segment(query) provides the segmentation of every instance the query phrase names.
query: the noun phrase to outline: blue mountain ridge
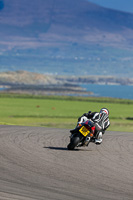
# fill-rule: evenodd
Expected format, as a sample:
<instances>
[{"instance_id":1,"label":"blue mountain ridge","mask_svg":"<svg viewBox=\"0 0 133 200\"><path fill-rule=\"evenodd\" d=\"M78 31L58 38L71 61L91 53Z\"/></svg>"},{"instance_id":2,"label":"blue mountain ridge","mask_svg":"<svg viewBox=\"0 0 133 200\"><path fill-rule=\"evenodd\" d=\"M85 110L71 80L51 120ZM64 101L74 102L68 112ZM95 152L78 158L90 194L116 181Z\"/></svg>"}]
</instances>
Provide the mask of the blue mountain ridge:
<instances>
[{"instance_id":1,"label":"blue mountain ridge","mask_svg":"<svg viewBox=\"0 0 133 200\"><path fill-rule=\"evenodd\" d=\"M72 75L110 75L132 77L133 75L133 50L132 46L133 42L133 14L118 11L104 8L84 0L35 0L29 1L25 0L21 1L15 0L0 0L0 71L7 71L24 70L42 73L46 73Z\"/></svg>"}]
</instances>

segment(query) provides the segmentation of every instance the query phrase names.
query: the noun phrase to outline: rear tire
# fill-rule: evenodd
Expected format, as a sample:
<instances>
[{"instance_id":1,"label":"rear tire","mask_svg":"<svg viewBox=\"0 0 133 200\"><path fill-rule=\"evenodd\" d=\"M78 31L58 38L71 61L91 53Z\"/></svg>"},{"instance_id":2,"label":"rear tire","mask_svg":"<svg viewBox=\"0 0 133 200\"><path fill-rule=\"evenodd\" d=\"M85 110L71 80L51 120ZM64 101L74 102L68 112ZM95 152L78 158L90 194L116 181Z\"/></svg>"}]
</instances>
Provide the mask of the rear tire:
<instances>
[{"instance_id":1,"label":"rear tire","mask_svg":"<svg viewBox=\"0 0 133 200\"><path fill-rule=\"evenodd\" d=\"M80 141L80 138L78 137L74 137L70 140L72 141L68 144L68 147L67 145L68 150L72 150L77 146Z\"/></svg>"}]
</instances>

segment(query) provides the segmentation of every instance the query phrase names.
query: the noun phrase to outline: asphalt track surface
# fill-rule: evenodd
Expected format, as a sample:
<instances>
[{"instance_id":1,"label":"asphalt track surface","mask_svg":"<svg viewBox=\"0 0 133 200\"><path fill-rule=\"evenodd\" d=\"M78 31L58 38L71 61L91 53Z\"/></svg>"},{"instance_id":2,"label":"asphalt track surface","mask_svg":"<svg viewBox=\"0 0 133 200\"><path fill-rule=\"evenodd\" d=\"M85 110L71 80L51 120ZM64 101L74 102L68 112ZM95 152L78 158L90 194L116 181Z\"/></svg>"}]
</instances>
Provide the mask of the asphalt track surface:
<instances>
[{"instance_id":1,"label":"asphalt track surface","mask_svg":"<svg viewBox=\"0 0 133 200\"><path fill-rule=\"evenodd\" d=\"M7 126L0 126L0 200L100 200L133 200L133 133L111 132L106 132L104 136L102 144L98 146L92 143L88 147L78 148L74 151L68 151L66 147L69 141L69 130L65 129L60 129L37 127Z\"/></svg>"}]
</instances>

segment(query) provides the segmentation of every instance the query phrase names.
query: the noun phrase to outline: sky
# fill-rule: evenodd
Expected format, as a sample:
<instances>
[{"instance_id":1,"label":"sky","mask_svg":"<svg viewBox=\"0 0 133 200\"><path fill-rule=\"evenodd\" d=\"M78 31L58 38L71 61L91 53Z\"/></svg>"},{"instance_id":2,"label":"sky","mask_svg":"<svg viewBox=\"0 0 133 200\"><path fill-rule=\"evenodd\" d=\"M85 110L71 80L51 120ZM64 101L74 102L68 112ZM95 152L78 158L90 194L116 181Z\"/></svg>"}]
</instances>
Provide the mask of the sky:
<instances>
[{"instance_id":1,"label":"sky","mask_svg":"<svg viewBox=\"0 0 133 200\"><path fill-rule=\"evenodd\" d=\"M119 10L121 11L133 13L133 0L87 0L90 2L95 3L101 6L108 8Z\"/></svg>"}]
</instances>

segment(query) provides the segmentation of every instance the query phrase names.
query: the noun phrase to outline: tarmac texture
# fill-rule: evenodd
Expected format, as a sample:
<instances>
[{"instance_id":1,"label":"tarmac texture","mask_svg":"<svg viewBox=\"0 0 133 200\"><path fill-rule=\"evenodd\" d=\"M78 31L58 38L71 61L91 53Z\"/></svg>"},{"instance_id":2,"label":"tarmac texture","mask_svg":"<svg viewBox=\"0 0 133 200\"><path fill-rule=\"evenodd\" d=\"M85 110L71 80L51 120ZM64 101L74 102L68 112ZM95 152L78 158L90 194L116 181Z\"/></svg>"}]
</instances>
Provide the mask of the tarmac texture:
<instances>
[{"instance_id":1,"label":"tarmac texture","mask_svg":"<svg viewBox=\"0 0 133 200\"><path fill-rule=\"evenodd\" d=\"M67 145L69 142L69 130L65 129L59 129L40 127L33 127L11 126L1 125L0 128L0 200L133 200L133 133L115 132L107 131L103 137L103 143L100 145L95 145L94 143L90 143L88 147L77 148L73 151L67 151Z\"/></svg>"}]
</instances>

